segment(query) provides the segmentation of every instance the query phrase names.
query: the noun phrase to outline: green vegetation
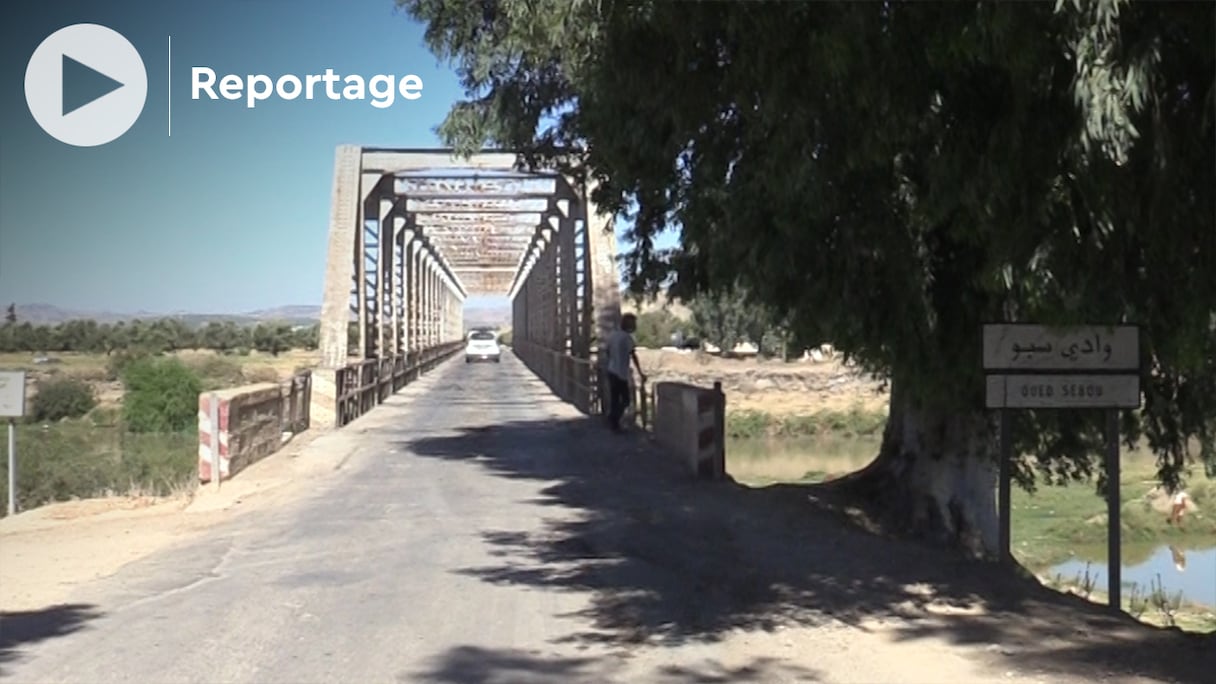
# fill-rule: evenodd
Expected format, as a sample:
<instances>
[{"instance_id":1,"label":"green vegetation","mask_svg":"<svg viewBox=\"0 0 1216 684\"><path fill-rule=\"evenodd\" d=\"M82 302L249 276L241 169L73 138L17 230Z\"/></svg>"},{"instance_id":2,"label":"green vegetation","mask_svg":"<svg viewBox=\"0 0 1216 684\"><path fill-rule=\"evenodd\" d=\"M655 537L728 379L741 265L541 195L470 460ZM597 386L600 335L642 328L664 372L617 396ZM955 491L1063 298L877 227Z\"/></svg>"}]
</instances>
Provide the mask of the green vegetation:
<instances>
[{"instance_id":1,"label":"green vegetation","mask_svg":"<svg viewBox=\"0 0 1216 684\"><path fill-rule=\"evenodd\" d=\"M634 337L638 346L648 348L658 348L672 344L672 336L676 331L689 327L667 309L658 309L639 314L637 318L637 327Z\"/></svg>"},{"instance_id":2,"label":"green vegetation","mask_svg":"<svg viewBox=\"0 0 1216 684\"><path fill-rule=\"evenodd\" d=\"M20 425L17 434L18 461L17 482L17 510L26 510L57 501L112 495L166 496L192 488L197 480L197 432L134 434L115 424L103 425L88 418L65 421L45 428L38 425ZM0 487L0 511L7 507L7 487ZM0 459L0 478L7 483L7 459Z\"/></svg>"},{"instance_id":3,"label":"green vegetation","mask_svg":"<svg viewBox=\"0 0 1216 684\"><path fill-rule=\"evenodd\" d=\"M293 348L316 349L319 341L319 325L295 327L286 323L262 323L243 327L231 322L214 322L192 327L177 319L163 318L152 321L136 320L129 323L101 324L91 320L74 320L51 326L18 322L14 307L10 306L6 322L0 326L0 352L26 352L49 353L75 352L112 354L125 351L137 354L162 353L188 349L210 349L224 354L247 353L250 349L276 355Z\"/></svg>"},{"instance_id":4,"label":"green vegetation","mask_svg":"<svg viewBox=\"0 0 1216 684\"><path fill-rule=\"evenodd\" d=\"M1206 464L1216 472L1216 245L1216 49L1216 6L1210 3L1129 3L1124 0L1068 0L1056 3L768 3L575 2L552 0L523 3L398 0L411 16L426 23L426 41L436 55L457 65L466 94L438 129L444 142L467 154L487 147L519 150L530 163L595 178L597 206L630 219L624 265L634 293L666 291L685 301L701 293L746 291L749 301L787 315L780 323L794 339L828 340L861 366L891 380L890 445L856 491L903 519L922 521L922 532L990 553L996 542L981 524L988 503L942 470L972 469L992 456L979 349L981 323L1002 319L1057 324L1130 321L1142 326L1142 356L1153 365L1142 377L1145 408L1121 423L1129 440L1145 436L1160 460L1159 479L1173 484L1186 464L1188 440L1198 438ZM1064 477L1087 479L1100 455L1102 416L1093 412L1021 413L1015 427L1017 448ZM653 240L670 229L680 235L676 249L656 250ZM1028 487L1045 469L1034 465L1018 480Z\"/></svg>"},{"instance_id":5,"label":"green vegetation","mask_svg":"<svg viewBox=\"0 0 1216 684\"><path fill-rule=\"evenodd\" d=\"M195 425L198 413L199 395L203 390L203 384L197 375L179 360L171 358L148 358L135 361L124 370L123 380L126 390L123 402L123 419L128 429L137 433L176 433L186 430Z\"/></svg>"},{"instance_id":6,"label":"green vegetation","mask_svg":"<svg viewBox=\"0 0 1216 684\"><path fill-rule=\"evenodd\" d=\"M679 330L687 338L695 338L724 350L732 350L739 343L749 342L756 345L761 356L770 357L784 352L790 339L784 328L778 322L780 317L767 307L752 300L741 287L700 294L688 301L691 320L681 320L665 307L640 313L635 338L641 347L657 348L672 344L672 335Z\"/></svg>"},{"instance_id":7,"label":"green vegetation","mask_svg":"<svg viewBox=\"0 0 1216 684\"><path fill-rule=\"evenodd\" d=\"M859 408L853 408L847 412L823 411L808 415L775 416L760 411L731 411L727 413L725 430L728 439L771 439L807 437L828 434L834 434L845 437L862 436L869 437L880 435L886 421L885 413L865 411Z\"/></svg>"},{"instance_id":8,"label":"green vegetation","mask_svg":"<svg viewBox=\"0 0 1216 684\"><path fill-rule=\"evenodd\" d=\"M56 501L107 495L169 495L193 488L196 481L198 394L204 391L277 380L291 369L286 365L301 359L230 355L206 352L180 352L156 355L141 349L121 350L110 355L65 353L58 364L32 366L24 356L19 364L34 369L40 377L31 412L41 419L21 427L18 436L18 505L23 510ZM119 405L110 397L98 406L93 383L120 378L125 392ZM12 353L0 357L0 366L9 365Z\"/></svg>"},{"instance_id":9,"label":"green vegetation","mask_svg":"<svg viewBox=\"0 0 1216 684\"><path fill-rule=\"evenodd\" d=\"M1040 570L1084 552L1093 557L1104 557L1106 540L1106 503L1090 483L1074 483L1064 486L1040 486L1032 493L1016 488L1011 502L1014 531L1014 554L1028 568ZM1137 554L1145 556L1158 544L1200 539L1209 540L1216 546L1216 479L1208 478L1201 473L1192 473L1185 489L1200 511L1199 515L1188 515L1180 528L1166 523L1166 512L1154 507L1153 493L1156 485L1154 458L1142 452L1131 452L1122 458L1120 483L1122 536L1130 560Z\"/></svg>"},{"instance_id":10,"label":"green vegetation","mask_svg":"<svg viewBox=\"0 0 1216 684\"><path fill-rule=\"evenodd\" d=\"M69 418L79 418L90 412L97 404L97 398L91 385L83 380L69 377L49 379L39 382L36 393L30 402L29 421L34 422L51 422Z\"/></svg>"}]
</instances>

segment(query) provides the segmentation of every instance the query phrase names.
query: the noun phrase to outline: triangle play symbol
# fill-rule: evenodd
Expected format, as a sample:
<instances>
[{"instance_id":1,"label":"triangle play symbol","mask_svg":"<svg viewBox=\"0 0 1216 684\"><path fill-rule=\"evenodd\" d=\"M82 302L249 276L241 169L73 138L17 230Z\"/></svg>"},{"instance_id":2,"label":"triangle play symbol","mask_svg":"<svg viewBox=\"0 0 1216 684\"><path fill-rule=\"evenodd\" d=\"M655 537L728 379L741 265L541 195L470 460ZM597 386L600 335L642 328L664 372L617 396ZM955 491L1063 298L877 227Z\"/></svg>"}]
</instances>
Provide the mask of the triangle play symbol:
<instances>
[{"instance_id":1,"label":"triangle play symbol","mask_svg":"<svg viewBox=\"0 0 1216 684\"><path fill-rule=\"evenodd\" d=\"M111 78L64 54L62 58L62 115L66 115L126 85Z\"/></svg>"}]
</instances>

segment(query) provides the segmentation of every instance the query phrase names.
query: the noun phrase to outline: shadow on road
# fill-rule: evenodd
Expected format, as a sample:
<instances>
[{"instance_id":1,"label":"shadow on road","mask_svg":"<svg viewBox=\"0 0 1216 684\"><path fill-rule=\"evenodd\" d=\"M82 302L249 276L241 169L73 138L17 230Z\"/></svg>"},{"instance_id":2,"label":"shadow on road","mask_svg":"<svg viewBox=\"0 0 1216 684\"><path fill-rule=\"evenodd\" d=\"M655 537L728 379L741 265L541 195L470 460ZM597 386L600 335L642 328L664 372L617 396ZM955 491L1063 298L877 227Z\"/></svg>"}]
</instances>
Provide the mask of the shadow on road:
<instances>
[{"instance_id":1,"label":"shadow on road","mask_svg":"<svg viewBox=\"0 0 1216 684\"><path fill-rule=\"evenodd\" d=\"M786 485L754 490L734 483L693 482L654 446L637 435L616 436L587 419L511 423L466 430L458 436L419 438L398 443L418 456L467 461L504 477L533 479L549 483L536 503L573 509L578 515L551 520L542 534L487 529L483 535L502 562L491 567L463 568L460 572L496 583L591 592L592 604L585 614L595 629L567 637L572 642L618 644L717 640L736 628L771 630L781 624L814 625L835 619L862 629L881 629L898 639L940 638L955 643L981 644L1010 666L1091 676L1128 672L1180 681L1209 681L1216 668L1216 635L1194 635L1146 626L1077 597L1063 595L1003 569L909 542L880 538L850 526L807 503L812 487Z\"/></svg>"},{"instance_id":2,"label":"shadow on road","mask_svg":"<svg viewBox=\"0 0 1216 684\"><path fill-rule=\"evenodd\" d=\"M21 648L46 640L70 634L82 628L87 621L100 617L101 613L93 605L83 604L66 604L33 611L11 612L0 612L0 676L5 674L4 664L15 660L20 657Z\"/></svg>"},{"instance_id":3,"label":"shadow on road","mask_svg":"<svg viewBox=\"0 0 1216 684\"><path fill-rule=\"evenodd\" d=\"M499 684L523 682L530 684L575 684L579 682L601 682L612 678L623 662L613 663L602 658L546 658L527 651L488 649L470 646L452 648L439 659L431 670L420 673L402 673L397 677L400 682L424 681L446 684ZM819 682L819 677L811 671L782 664L770 659L758 659L747 665L737 668L727 668L711 663L696 668L668 665L646 675L644 681L650 684L766 684L780 678L797 677L797 682Z\"/></svg>"}]
</instances>

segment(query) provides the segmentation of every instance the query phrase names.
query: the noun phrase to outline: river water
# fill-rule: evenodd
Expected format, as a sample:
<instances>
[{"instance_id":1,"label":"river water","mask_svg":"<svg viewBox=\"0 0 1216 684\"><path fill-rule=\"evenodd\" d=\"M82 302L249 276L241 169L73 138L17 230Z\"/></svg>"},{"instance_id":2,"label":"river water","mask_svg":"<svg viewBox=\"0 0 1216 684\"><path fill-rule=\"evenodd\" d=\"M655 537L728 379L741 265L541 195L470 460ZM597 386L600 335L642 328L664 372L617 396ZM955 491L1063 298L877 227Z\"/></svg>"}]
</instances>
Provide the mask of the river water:
<instances>
[{"instance_id":1,"label":"river water","mask_svg":"<svg viewBox=\"0 0 1216 684\"><path fill-rule=\"evenodd\" d=\"M1139 586L1141 593L1151 592L1154 583L1158 582L1170 597L1181 591L1185 601L1216 607L1216 545L1203 548L1189 548L1185 545L1163 545L1151 549L1147 558L1130 562L1125 558L1122 569L1122 583L1124 587ZM1097 577L1094 588L1105 591L1108 567L1105 562L1088 561L1084 558L1076 558L1051 568L1046 574L1052 578L1058 574L1063 581L1071 581L1084 576L1088 563L1088 571L1091 578Z\"/></svg>"},{"instance_id":2,"label":"river water","mask_svg":"<svg viewBox=\"0 0 1216 684\"><path fill-rule=\"evenodd\" d=\"M763 485L775 482L814 482L856 471L870 463L879 450L879 437L847 437L828 434L814 437L787 439L728 439L726 454L728 473L737 480L754 485ZM1148 593L1157 577L1169 595L1181 591L1186 601L1216 607L1216 540L1201 540L1175 547L1166 545L1133 547L1125 544L1122 580L1126 587L1136 583L1143 593ZM1059 576L1069 582L1084 574L1088 560L1090 577L1099 576L1094 587L1104 591L1107 576L1104 549L1079 551L1076 558L1052 567L1046 574L1051 577Z\"/></svg>"},{"instance_id":3,"label":"river water","mask_svg":"<svg viewBox=\"0 0 1216 684\"><path fill-rule=\"evenodd\" d=\"M823 436L774 440L752 439L728 439L726 447L726 469L731 476L738 480L752 484L798 481L820 481L826 476L841 475L860 469L872 461L878 451L879 439L872 437L861 438L825 435Z\"/></svg>"}]
</instances>

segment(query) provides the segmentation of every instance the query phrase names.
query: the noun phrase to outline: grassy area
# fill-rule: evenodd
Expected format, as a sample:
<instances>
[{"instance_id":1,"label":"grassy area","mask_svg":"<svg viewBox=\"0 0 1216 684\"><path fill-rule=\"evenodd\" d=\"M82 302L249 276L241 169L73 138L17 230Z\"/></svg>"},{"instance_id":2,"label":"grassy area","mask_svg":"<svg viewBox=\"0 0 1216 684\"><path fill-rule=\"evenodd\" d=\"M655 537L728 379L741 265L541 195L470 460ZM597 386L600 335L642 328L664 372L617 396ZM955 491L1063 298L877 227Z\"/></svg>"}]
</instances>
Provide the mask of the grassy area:
<instances>
[{"instance_id":1,"label":"grassy area","mask_svg":"<svg viewBox=\"0 0 1216 684\"><path fill-rule=\"evenodd\" d=\"M848 438L872 438L880 435L886 421L886 413L865 410L858 405L846 411L822 411L807 415L795 415L781 416L759 411L727 411L725 431L728 439L784 439L823 436L836 436Z\"/></svg>"},{"instance_id":2,"label":"grassy area","mask_svg":"<svg viewBox=\"0 0 1216 684\"><path fill-rule=\"evenodd\" d=\"M197 476L197 434L193 431L177 434L132 434L124 431L116 423L113 409L100 408L81 420L67 420L45 427L38 425L19 425L17 432L17 510L26 510L52 502L112 495L145 496L168 496L193 489ZM6 510L8 493L6 487L0 487L0 510ZM7 482L7 459L0 459L0 481Z\"/></svg>"},{"instance_id":3,"label":"grassy area","mask_svg":"<svg viewBox=\"0 0 1216 684\"><path fill-rule=\"evenodd\" d=\"M1106 501L1098 496L1092 483L1075 483L1068 486L1040 486L1033 495L1015 486L1011 500L1014 554L1028 569L1042 569L1081 552L1106 548ZM1216 547L1216 480L1207 479L1201 472L1193 474L1186 490L1198 508L1198 513L1188 514L1181 528L1166 523L1166 513L1154 506L1155 462L1151 455L1132 451L1124 456L1121 466L1120 490L1121 502L1120 512L1123 543L1129 551L1147 556L1148 550L1160 544L1207 541ZM1125 563L1138 561L1133 554L1124 558Z\"/></svg>"},{"instance_id":4,"label":"grassy area","mask_svg":"<svg viewBox=\"0 0 1216 684\"><path fill-rule=\"evenodd\" d=\"M36 365L32 354L0 354L0 368L26 369L36 380L66 376L88 381L95 389L101 404L84 418L47 424L20 424L17 436L18 466L17 471L18 509L25 510L56 501L112 495L165 496L194 488L197 470L197 433L193 430L172 434L132 434L119 424L124 388L113 379L116 357L99 354L54 353L57 363ZM174 354L200 377L204 391L261 382L276 382L317 361L315 352L293 351L274 356L268 354L220 355L211 351L182 351ZM0 482L7 482L7 460L0 458ZM0 511L7 508L7 486L0 488Z\"/></svg>"},{"instance_id":5,"label":"grassy area","mask_svg":"<svg viewBox=\"0 0 1216 684\"><path fill-rule=\"evenodd\" d=\"M318 352L295 350L282 353L278 356L256 352L245 355L221 355L209 350L183 350L172 354L199 373L209 389L252 383L274 381L288 377L297 369L316 365ZM36 355L27 353L0 353L0 368L29 371L33 375L64 375L95 382L102 382L113 379L111 370L115 356L67 352L50 354L57 362L40 364L33 362Z\"/></svg>"}]
</instances>

